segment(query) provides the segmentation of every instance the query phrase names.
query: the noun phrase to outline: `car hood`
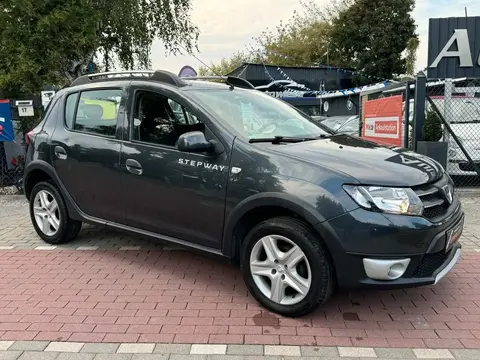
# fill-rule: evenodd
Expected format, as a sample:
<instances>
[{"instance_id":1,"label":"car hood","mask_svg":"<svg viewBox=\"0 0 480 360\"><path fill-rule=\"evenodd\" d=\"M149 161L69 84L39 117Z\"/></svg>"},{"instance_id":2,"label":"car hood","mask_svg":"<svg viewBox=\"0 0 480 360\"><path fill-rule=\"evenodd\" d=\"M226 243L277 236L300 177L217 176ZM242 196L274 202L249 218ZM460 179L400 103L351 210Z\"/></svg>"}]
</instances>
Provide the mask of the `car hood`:
<instances>
[{"instance_id":1,"label":"car hood","mask_svg":"<svg viewBox=\"0 0 480 360\"><path fill-rule=\"evenodd\" d=\"M439 164L430 158L415 153L402 148L384 146L355 137L344 135L336 135L329 138L285 145L273 145L272 150L283 155L341 172L355 178L359 182L366 185L397 186L411 187L434 181L443 176L443 169Z\"/></svg>"}]
</instances>

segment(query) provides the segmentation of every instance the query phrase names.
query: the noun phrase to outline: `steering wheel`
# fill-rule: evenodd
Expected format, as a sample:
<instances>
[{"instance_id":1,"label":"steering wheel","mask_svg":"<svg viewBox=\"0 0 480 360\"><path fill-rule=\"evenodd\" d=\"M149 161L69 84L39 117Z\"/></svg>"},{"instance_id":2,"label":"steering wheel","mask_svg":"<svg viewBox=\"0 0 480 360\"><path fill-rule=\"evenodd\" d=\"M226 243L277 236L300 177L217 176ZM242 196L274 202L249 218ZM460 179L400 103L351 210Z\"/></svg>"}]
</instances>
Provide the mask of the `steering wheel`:
<instances>
[{"instance_id":1,"label":"steering wheel","mask_svg":"<svg viewBox=\"0 0 480 360\"><path fill-rule=\"evenodd\" d=\"M275 129L280 127L280 126L286 122L292 120L296 120L294 119L289 118L282 121L278 124L274 122L270 122L260 127L256 132L258 133L262 133L270 126L274 126L274 127L271 131L275 130Z\"/></svg>"}]
</instances>

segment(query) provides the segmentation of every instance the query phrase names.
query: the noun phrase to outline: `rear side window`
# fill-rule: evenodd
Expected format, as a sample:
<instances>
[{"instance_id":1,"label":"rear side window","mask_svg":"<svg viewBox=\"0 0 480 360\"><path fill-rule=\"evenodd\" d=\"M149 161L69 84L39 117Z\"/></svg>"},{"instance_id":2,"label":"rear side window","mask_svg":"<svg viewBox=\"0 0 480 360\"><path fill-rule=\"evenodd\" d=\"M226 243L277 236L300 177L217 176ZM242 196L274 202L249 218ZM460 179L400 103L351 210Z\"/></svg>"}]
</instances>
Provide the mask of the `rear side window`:
<instances>
[{"instance_id":1,"label":"rear side window","mask_svg":"<svg viewBox=\"0 0 480 360\"><path fill-rule=\"evenodd\" d=\"M65 112L65 116L66 126L71 129L73 128L74 119L75 113L75 109L77 102L78 97L78 93L73 93L75 94L70 94L67 98Z\"/></svg>"},{"instance_id":2,"label":"rear side window","mask_svg":"<svg viewBox=\"0 0 480 360\"><path fill-rule=\"evenodd\" d=\"M119 89L106 89L102 90L86 91L69 95L66 102L65 120L65 124L68 128L79 131L96 134L109 137L114 137L116 131L117 119L121 98L122 91Z\"/></svg>"}]
</instances>

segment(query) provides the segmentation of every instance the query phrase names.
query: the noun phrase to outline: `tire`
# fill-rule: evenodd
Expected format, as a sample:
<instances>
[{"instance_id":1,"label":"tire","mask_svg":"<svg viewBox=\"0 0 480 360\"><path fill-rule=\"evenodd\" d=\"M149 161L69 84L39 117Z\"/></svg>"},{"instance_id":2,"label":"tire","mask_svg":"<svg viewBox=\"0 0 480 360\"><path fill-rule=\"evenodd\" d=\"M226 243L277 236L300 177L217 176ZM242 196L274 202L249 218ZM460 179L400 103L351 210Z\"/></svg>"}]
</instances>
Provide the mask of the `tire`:
<instances>
[{"instance_id":1,"label":"tire","mask_svg":"<svg viewBox=\"0 0 480 360\"><path fill-rule=\"evenodd\" d=\"M33 188L30 196L29 207L32 223L38 235L48 244L56 245L66 243L75 239L81 230L82 222L70 219L63 198L57 188L50 182L38 182ZM55 211L52 210L48 215L44 207L41 206L42 203L41 196L47 194L47 200L51 205L54 199L57 205ZM38 222L36 221L40 218L39 214L42 214L42 219L45 212L45 217L50 216L47 226L51 228L47 231L43 231ZM56 229L53 224L58 225ZM40 208L44 210L40 213ZM36 209L39 209L36 214Z\"/></svg>"},{"instance_id":2,"label":"tire","mask_svg":"<svg viewBox=\"0 0 480 360\"><path fill-rule=\"evenodd\" d=\"M248 233L241 247L241 259L240 266L248 289L254 298L263 306L269 310L284 316L297 317L310 313L329 299L334 289L334 277L333 268L328 253L317 234L304 223L293 218L285 217L280 217L267 220L257 225ZM277 268L270 270L271 262L265 250L264 241L270 242L274 238L274 243L279 247L285 246L285 250L277 254L280 260L273 264ZM282 254L292 253L295 246L297 255L299 248L305 257L291 255L291 258L303 259L293 268L289 267L296 261L288 263L288 255L284 256ZM278 285L280 280L275 276L280 276L281 282L280 288L287 287L276 294L282 294L277 297L276 301L271 300L275 297L272 285L274 281ZM292 287L285 285L286 281L290 284L302 284L298 289L309 289L303 293L298 292ZM252 267L260 264L256 269L256 275L252 274ZM306 275L300 277L302 282L298 282L299 274ZM262 270L262 275L258 276L258 269ZM268 293L269 282L272 290ZM298 279L293 283L291 279ZM304 286L308 282L308 287Z\"/></svg>"}]
</instances>

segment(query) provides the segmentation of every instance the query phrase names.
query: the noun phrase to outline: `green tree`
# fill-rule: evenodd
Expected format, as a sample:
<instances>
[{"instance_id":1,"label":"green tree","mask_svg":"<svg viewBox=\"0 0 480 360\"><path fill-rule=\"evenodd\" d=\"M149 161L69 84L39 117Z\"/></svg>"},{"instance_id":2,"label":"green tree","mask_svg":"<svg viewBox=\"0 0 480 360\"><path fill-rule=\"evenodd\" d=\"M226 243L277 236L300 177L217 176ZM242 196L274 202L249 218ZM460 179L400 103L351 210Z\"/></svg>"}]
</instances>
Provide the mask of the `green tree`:
<instances>
[{"instance_id":1,"label":"green tree","mask_svg":"<svg viewBox=\"0 0 480 360\"><path fill-rule=\"evenodd\" d=\"M252 61L252 57L247 53L243 51L238 51L230 57L226 57L221 60L217 65L213 63L208 66L201 66L199 69L199 75L204 76L211 76L226 75L242 65L242 64L247 63Z\"/></svg>"},{"instance_id":2,"label":"green tree","mask_svg":"<svg viewBox=\"0 0 480 360\"><path fill-rule=\"evenodd\" d=\"M440 140L442 136L442 122L440 117L434 109L429 108L426 113L425 121L422 130L422 141L430 141L435 142Z\"/></svg>"},{"instance_id":3,"label":"green tree","mask_svg":"<svg viewBox=\"0 0 480 360\"><path fill-rule=\"evenodd\" d=\"M17 96L24 93L34 93L40 91L45 84L63 85L87 70L87 65L96 59L98 65L103 65L104 70L109 70L114 66L130 69L136 66L145 68L149 66L149 54L152 41L156 37L162 39L168 52L190 51L195 48L199 30L191 23L189 16L190 0L2 0L0 16L0 91L3 96Z\"/></svg>"},{"instance_id":4,"label":"green tree","mask_svg":"<svg viewBox=\"0 0 480 360\"><path fill-rule=\"evenodd\" d=\"M330 36L330 42L336 46L332 54L335 62L340 66L354 68L368 75L388 79L406 73L406 61L402 54L406 50L409 39L416 37L415 31L417 27L411 14L414 8L415 0L386 0L374 3L370 0L355 0L352 5L340 12L333 22L333 26Z\"/></svg>"},{"instance_id":5,"label":"green tree","mask_svg":"<svg viewBox=\"0 0 480 360\"><path fill-rule=\"evenodd\" d=\"M417 36L410 38L407 42L406 52L406 56L405 60L406 62L405 66L407 75L414 75L415 73L415 68L417 57L417 52L420 42Z\"/></svg>"}]
</instances>

